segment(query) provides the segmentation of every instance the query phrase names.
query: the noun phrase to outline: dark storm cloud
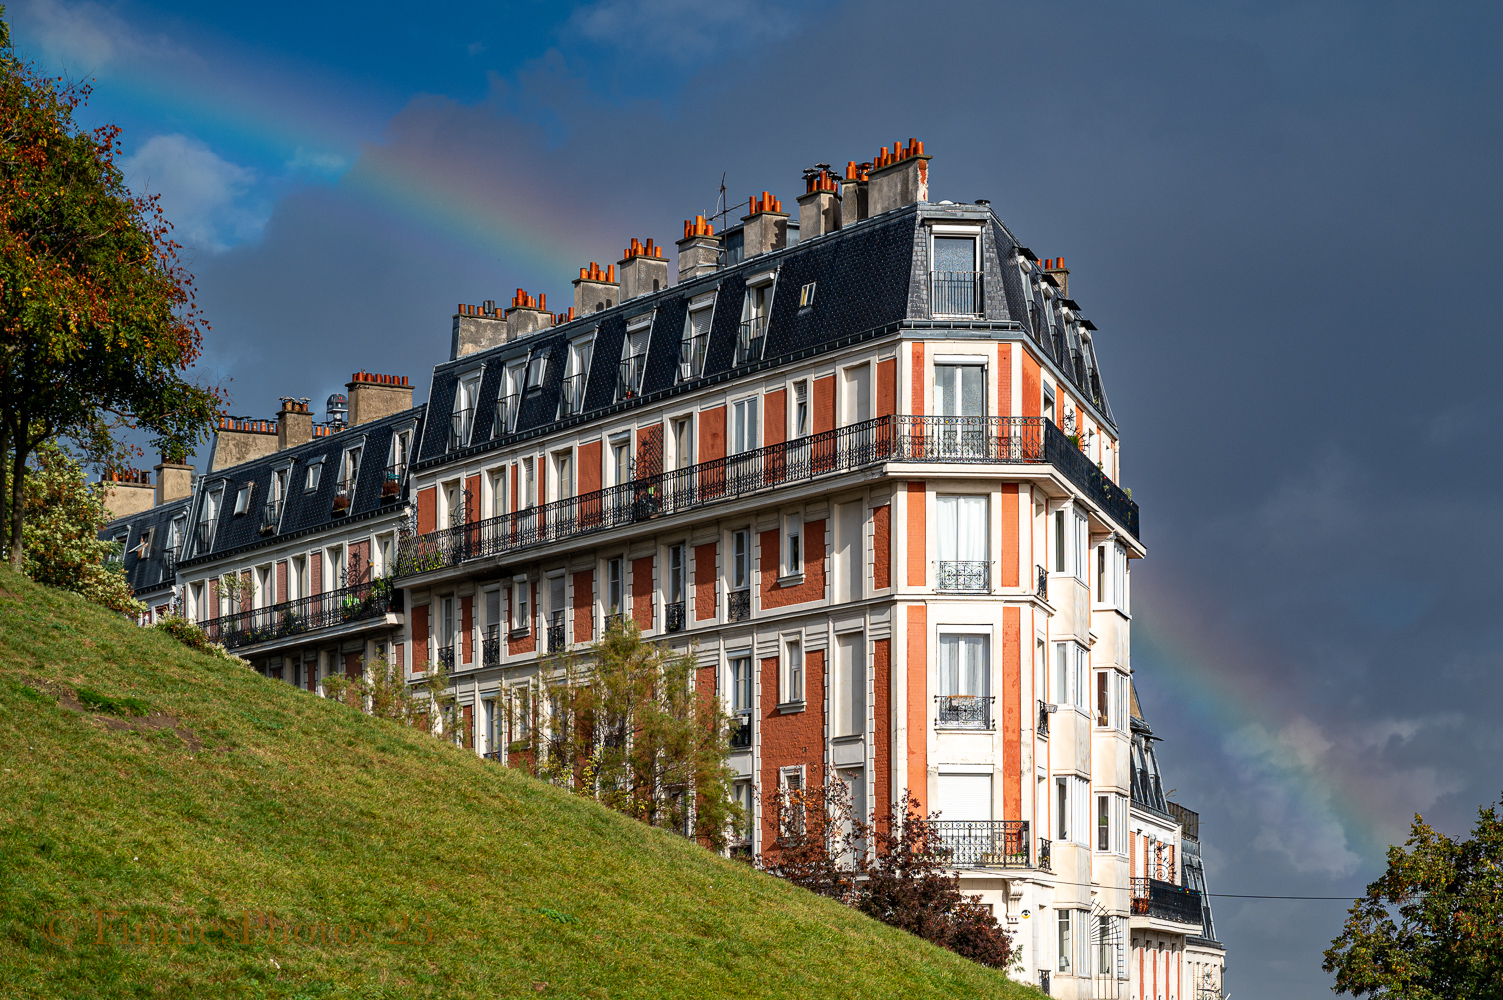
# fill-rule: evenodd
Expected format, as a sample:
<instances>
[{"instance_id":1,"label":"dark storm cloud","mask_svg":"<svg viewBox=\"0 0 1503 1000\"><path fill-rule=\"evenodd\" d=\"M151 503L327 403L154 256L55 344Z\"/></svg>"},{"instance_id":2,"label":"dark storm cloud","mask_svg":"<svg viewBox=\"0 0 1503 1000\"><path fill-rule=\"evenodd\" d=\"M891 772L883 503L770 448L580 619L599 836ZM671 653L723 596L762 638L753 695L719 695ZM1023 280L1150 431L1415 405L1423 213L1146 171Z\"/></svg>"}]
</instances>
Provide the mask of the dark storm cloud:
<instances>
[{"instance_id":1,"label":"dark storm cloud","mask_svg":"<svg viewBox=\"0 0 1503 1000\"><path fill-rule=\"evenodd\" d=\"M670 241L681 218L710 207L724 170L733 202L766 189L791 202L802 166L872 158L879 144L918 135L935 156L933 198L988 199L1028 246L1072 266L1071 292L1102 330L1096 342L1124 441L1124 480L1142 504L1149 558L1135 568L1136 616L1144 628L1201 635L1191 667L1226 705L1193 698L1161 649L1136 649L1137 683L1178 798L1202 811L1213 891L1351 895L1379 869L1373 837L1398 836L1415 809L1455 833L1503 786L1499 646L1498 442L1500 150L1499 24L1492 7L1375 5L962 6L862 3L785 19L710 65L675 69L685 81L670 99L599 95L582 80L655 72L653 5L621 4L594 20L588 50L564 41L476 104L412 105L389 131L386 150L417 163L469 156L483 173L487 144L443 140L465 129L510 144L500 184L548 192L563 226L585 205L607 223L580 232L577 263L612 260L631 235ZM203 300L216 324L212 358L233 377L237 411L266 414L279 394L322 396L360 367L418 375L446 355L453 302L501 298L518 283L567 305L570 274L543 270L521 250L492 255L434 234L337 186L310 189L277 205L262 241L201 262ZM1340 904L1221 900L1216 907L1236 996L1316 997L1328 990L1318 954L1340 926ZM417 118L442 114L446 130L425 132Z\"/></svg>"}]
</instances>

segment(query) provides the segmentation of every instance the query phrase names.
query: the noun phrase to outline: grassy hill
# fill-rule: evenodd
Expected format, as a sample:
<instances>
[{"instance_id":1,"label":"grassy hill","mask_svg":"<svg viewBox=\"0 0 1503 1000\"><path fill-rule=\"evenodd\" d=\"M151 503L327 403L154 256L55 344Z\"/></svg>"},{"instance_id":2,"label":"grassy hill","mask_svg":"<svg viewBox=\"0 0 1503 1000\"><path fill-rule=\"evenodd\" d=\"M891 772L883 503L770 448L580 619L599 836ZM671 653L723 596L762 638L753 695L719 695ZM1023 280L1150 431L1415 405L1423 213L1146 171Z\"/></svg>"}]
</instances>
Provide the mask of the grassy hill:
<instances>
[{"instance_id":1,"label":"grassy hill","mask_svg":"<svg viewBox=\"0 0 1503 1000\"><path fill-rule=\"evenodd\" d=\"M42 588L0 567L0 997L25 997L876 997L1037 997L1035 991L836 905L436 741L195 653L63 592Z\"/></svg>"}]
</instances>

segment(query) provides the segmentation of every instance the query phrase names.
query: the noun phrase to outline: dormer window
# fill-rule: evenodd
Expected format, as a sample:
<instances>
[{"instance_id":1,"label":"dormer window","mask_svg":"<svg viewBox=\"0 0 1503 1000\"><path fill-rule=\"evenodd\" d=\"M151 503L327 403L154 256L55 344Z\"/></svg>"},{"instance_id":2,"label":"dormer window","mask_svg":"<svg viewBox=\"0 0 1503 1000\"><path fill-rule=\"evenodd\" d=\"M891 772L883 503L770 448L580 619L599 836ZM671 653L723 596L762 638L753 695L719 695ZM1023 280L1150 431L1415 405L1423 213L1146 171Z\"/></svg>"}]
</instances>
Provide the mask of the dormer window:
<instances>
[{"instance_id":1,"label":"dormer window","mask_svg":"<svg viewBox=\"0 0 1503 1000\"><path fill-rule=\"evenodd\" d=\"M474 412L480 385L480 375L477 373L472 376L461 378L455 398L454 409L451 415L451 431L448 450L455 450L469 445L473 425Z\"/></svg>"},{"instance_id":2,"label":"dormer window","mask_svg":"<svg viewBox=\"0 0 1503 1000\"><path fill-rule=\"evenodd\" d=\"M527 363L526 380L526 392L539 391L543 386L547 371L548 354L544 352L537 352L529 358Z\"/></svg>"},{"instance_id":3,"label":"dormer window","mask_svg":"<svg viewBox=\"0 0 1503 1000\"><path fill-rule=\"evenodd\" d=\"M492 438L514 431L526 380L526 364L512 364L506 368L503 377L502 395L497 399L492 431Z\"/></svg>"},{"instance_id":4,"label":"dormer window","mask_svg":"<svg viewBox=\"0 0 1503 1000\"><path fill-rule=\"evenodd\" d=\"M644 377L650 336L650 318L635 329L628 329L618 373L617 400L633 398L640 394Z\"/></svg>"},{"instance_id":5,"label":"dormer window","mask_svg":"<svg viewBox=\"0 0 1503 1000\"><path fill-rule=\"evenodd\" d=\"M752 278L748 284L734 362L736 367L754 363L762 359L769 315L775 287L775 272Z\"/></svg>"},{"instance_id":6,"label":"dormer window","mask_svg":"<svg viewBox=\"0 0 1503 1000\"><path fill-rule=\"evenodd\" d=\"M802 286L800 293L799 305L800 309L812 307L814 300L816 286L816 282L811 282Z\"/></svg>"},{"instance_id":7,"label":"dormer window","mask_svg":"<svg viewBox=\"0 0 1503 1000\"><path fill-rule=\"evenodd\" d=\"M931 299L931 314L935 316L979 316L983 313L982 274L979 265L979 240L976 235L941 234L937 231L932 238Z\"/></svg>"},{"instance_id":8,"label":"dormer window","mask_svg":"<svg viewBox=\"0 0 1503 1000\"><path fill-rule=\"evenodd\" d=\"M245 483L240 486L237 493L233 512L235 516L240 516L245 514L249 508L250 498L253 486L251 483Z\"/></svg>"},{"instance_id":9,"label":"dormer window","mask_svg":"<svg viewBox=\"0 0 1503 1000\"><path fill-rule=\"evenodd\" d=\"M305 492L311 492L317 490L321 481L322 461L308 465L304 488Z\"/></svg>"},{"instance_id":10,"label":"dormer window","mask_svg":"<svg viewBox=\"0 0 1503 1000\"><path fill-rule=\"evenodd\" d=\"M679 377L680 381L695 378L703 374L710 334L713 311L713 295L692 301L685 322L681 343Z\"/></svg>"},{"instance_id":11,"label":"dormer window","mask_svg":"<svg viewBox=\"0 0 1503 1000\"><path fill-rule=\"evenodd\" d=\"M593 337L588 337L570 343L567 373L561 385L559 418L577 414L583 411L585 393L593 350Z\"/></svg>"}]
</instances>

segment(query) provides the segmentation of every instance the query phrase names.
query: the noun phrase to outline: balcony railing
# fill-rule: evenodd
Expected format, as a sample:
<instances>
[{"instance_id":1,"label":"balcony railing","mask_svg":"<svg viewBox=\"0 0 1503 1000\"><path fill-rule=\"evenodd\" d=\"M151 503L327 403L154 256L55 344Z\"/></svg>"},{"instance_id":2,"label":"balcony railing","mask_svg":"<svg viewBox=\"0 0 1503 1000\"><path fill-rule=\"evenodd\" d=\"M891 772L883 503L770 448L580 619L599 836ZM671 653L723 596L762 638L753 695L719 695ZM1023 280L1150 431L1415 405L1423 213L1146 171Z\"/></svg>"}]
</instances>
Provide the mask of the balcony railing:
<instances>
[{"instance_id":1,"label":"balcony railing","mask_svg":"<svg viewBox=\"0 0 1503 1000\"><path fill-rule=\"evenodd\" d=\"M174 546L170 545L164 549L161 555L162 572L164 577L171 576L175 574L177 566L177 551Z\"/></svg>"},{"instance_id":2,"label":"balcony railing","mask_svg":"<svg viewBox=\"0 0 1503 1000\"><path fill-rule=\"evenodd\" d=\"M501 664L501 638L499 625L490 625L482 637L482 666L491 667Z\"/></svg>"},{"instance_id":3,"label":"balcony railing","mask_svg":"<svg viewBox=\"0 0 1503 1000\"><path fill-rule=\"evenodd\" d=\"M624 630L624 624L628 617L625 612L614 612L605 614L605 626L604 630L608 632L613 629L618 630Z\"/></svg>"},{"instance_id":4,"label":"balcony railing","mask_svg":"<svg viewBox=\"0 0 1503 1000\"><path fill-rule=\"evenodd\" d=\"M264 535L274 533L279 525L282 508L282 501L274 500L263 503L261 513L260 533Z\"/></svg>"},{"instance_id":5,"label":"balcony railing","mask_svg":"<svg viewBox=\"0 0 1503 1000\"><path fill-rule=\"evenodd\" d=\"M447 449L451 451L460 449L468 445L470 432L472 426L473 408L456 409L451 415L451 426Z\"/></svg>"},{"instance_id":6,"label":"balcony railing","mask_svg":"<svg viewBox=\"0 0 1503 1000\"><path fill-rule=\"evenodd\" d=\"M1035 595L1040 599L1046 602L1048 601L1048 571L1043 567L1038 565L1037 570Z\"/></svg>"},{"instance_id":7,"label":"balcony railing","mask_svg":"<svg viewBox=\"0 0 1503 1000\"><path fill-rule=\"evenodd\" d=\"M352 476L336 482L333 500L333 515L342 516L347 514L353 501L356 484L356 479Z\"/></svg>"},{"instance_id":8,"label":"balcony railing","mask_svg":"<svg viewBox=\"0 0 1503 1000\"><path fill-rule=\"evenodd\" d=\"M983 273L970 271L932 271L930 277L930 297L931 315L960 316L980 316L984 313Z\"/></svg>"},{"instance_id":9,"label":"balcony railing","mask_svg":"<svg viewBox=\"0 0 1503 1000\"><path fill-rule=\"evenodd\" d=\"M406 470L405 463L396 463L385 468L381 490L381 499L383 503L396 501L403 491L403 482Z\"/></svg>"},{"instance_id":10,"label":"balcony railing","mask_svg":"<svg viewBox=\"0 0 1503 1000\"><path fill-rule=\"evenodd\" d=\"M456 650L459 643L456 642L449 645L438 647L436 653L437 662L443 665L447 671L452 672L455 666L456 660Z\"/></svg>"},{"instance_id":11,"label":"balcony railing","mask_svg":"<svg viewBox=\"0 0 1503 1000\"><path fill-rule=\"evenodd\" d=\"M217 524L217 519L211 519L206 521L202 521L195 525L194 533L195 555L204 555L210 553L214 541Z\"/></svg>"},{"instance_id":12,"label":"balcony railing","mask_svg":"<svg viewBox=\"0 0 1503 1000\"><path fill-rule=\"evenodd\" d=\"M244 610L200 623L210 639L232 649L311 632L351 622L382 618L389 612L401 610L401 592L393 590L388 580L381 579L371 583L348 587L257 609Z\"/></svg>"},{"instance_id":13,"label":"balcony railing","mask_svg":"<svg viewBox=\"0 0 1503 1000\"><path fill-rule=\"evenodd\" d=\"M1051 871L1051 848L1052 842L1046 837L1039 837L1037 847L1037 866L1040 870Z\"/></svg>"},{"instance_id":14,"label":"balcony railing","mask_svg":"<svg viewBox=\"0 0 1503 1000\"><path fill-rule=\"evenodd\" d=\"M565 646L565 633L564 610L558 610L551 613L547 628L547 653L552 654L560 652Z\"/></svg>"},{"instance_id":15,"label":"balcony railing","mask_svg":"<svg viewBox=\"0 0 1503 1000\"><path fill-rule=\"evenodd\" d=\"M560 418L578 414L583 412L588 373L581 372L562 379L561 388Z\"/></svg>"},{"instance_id":16,"label":"balcony railing","mask_svg":"<svg viewBox=\"0 0 1503 1000\"><path fill-rule=\"evenodd\" d=\"M738 367L760 361L762 357L766 328L766 319L762 317L753 317L740 323L735 351L734 366Z\"/></svg>"},{"instance_id":17,"label":"balcony railing","mask_svg":"<svg viewBox=\"0 0 1503 1000\"><path fill-rule=\"evenodd\" d=\"M984 593L989 591L989 562L982 560L957 561L941 560L938 565L938 590L946 591Z\"/></svg>"},{"instance_id":18,"label":"balcony railing","mask_svg":"<svg viewBox=\"0 0 1503 1000\"><path fill-rule=\"evenodd\" d=\"M733 717L730 738L730 749L746 749L751 747L753 731L752 721L749 713L741 713Z\"/></svg>"},{"instance_id":19,"label":"balcony railing","mask_svg":"<svg viewBox=\"0 0 1503 1000\"><path fill-rule=\"evenodd\" d=\"M640 393L647 357L644 353L624 356L619 362L616 395L617 401L633 398Z\"/></svg>"},{"instance_id":20,"label":"balcony railing","mask_svg":"<svg viewBox=\"0 0 1503 1000\"><path fill-rule=\"evenodd\" d=\"M670 633L681 631L686 627L686 605L684 601L678 601L665 604L665 630Z\"/></svg>"},{"instance_id":21,"label":"balcony railing","mask_svg":"<svg viewBox=\"0 0 1503 1000\"><path fill-rule=\"evenodd\" d=\"M1175 922L1199 926L1203 924L1201 892L1157 879L1132 878L1132 914L1145 915Z\"/></svg>"},{"instance_id":22,"label":"balcony railing","mask_svg":"<svg viewBox=\"0 0 1503 1000\"><path fill-rule=\"evenodd\" d=\"M936 695L935 699L937 706L937 725L944 727L986 730L991 729L991 708L995 696L965 695Z\"/></svg>"},{"instance_id":23,"label":"balcony railing","mask_svg":"<svg viewBox=\"0 0 1503 1000\"><path fill-rule=\"evenodd\" d=\"M931 821L946 856L946 862L950 867L967 869L996 867L1019 868L1033 867L1029 854L1029 820L991 821L940 820Z\"/></svg>"},{"instance_id":24,"label":"balcony railing","mask_svg":"<svg viewBox=\"0 0 1503 1000\"><path fill-rule=\"evenodd\" d=\"M751 593L750 589L730 591L728 596L727 611L727 621L732 622L747 621L751 616Z\"/></svg>"},{"instance_id":25,"label":"balcony railing","mask_svg":"<svg viewBox=\"0 0 1503 1000\"><path fill-rule=\"evenodd\" d=\"M895 416L877 418L798 439L634 480L602 490L416 536L402 538L396 572L402 577L455 565L470 559L500 555L541 544L552 544L591 533L667 517L752 494L891 462L1052 464L1135 536L1138 530L1138 507L1125 492L1105 478L1051 423L1041 418L970 418ZM967 421L973 432L965 448L948 445L956 420Z\"/></svg>"},{"instance_id":26,"label":"balcony railing","mask_svg":"<svg viewBox=\"0 0 1503 1000\"><path fill-rule=\"evenodd\" d=\"M1050 729L1048 705L1044 701L1038 700L1038 721L1036 729L1037 735L1042 738L1048 738Z\"/></svg>"},{"instance_id":27,"label":"balcony railing","mask_svg":"<svg viewBox=\"0 0 1503 1000\"><path fill-rule=\"evenodd\" d=\"M498 396L494 410L491 437L496 438L514 431L519 408L520 395L516 394Z\"/></svg>"},{"instance_id":28,"label":"balcony railing","mask_svg":"<svg viewBox=\"0 0 1503 1000\"><path fill-rule=\"evenodd\" d=\"M709 332L704 332L681 341L679 362L680 366L680 380L698 377L703 373L704 361L707 351L709 339Z\"/></svg>"}]
</instances>

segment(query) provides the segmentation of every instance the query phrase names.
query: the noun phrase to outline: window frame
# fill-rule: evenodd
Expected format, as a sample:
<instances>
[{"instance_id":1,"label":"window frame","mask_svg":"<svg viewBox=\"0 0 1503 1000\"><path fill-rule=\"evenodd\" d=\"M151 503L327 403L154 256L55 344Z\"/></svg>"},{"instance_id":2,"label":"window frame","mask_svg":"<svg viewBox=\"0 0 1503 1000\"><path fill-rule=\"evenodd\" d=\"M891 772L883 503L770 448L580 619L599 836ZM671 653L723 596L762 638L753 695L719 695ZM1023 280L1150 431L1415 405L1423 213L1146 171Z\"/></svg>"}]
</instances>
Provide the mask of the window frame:
<instances>
[{"instance_id":1,"label":"window frame","mask_svg":"<svg viewBox=\"0 0 1503 1000\"><path fill-rule=\"evenodd\" d=\"M760 395L753 394L731 401L730 428L727 437L727 453L728 457L754 452L758 447L759 435Z\"/></svg>"},{"instance_id":2,"label":"window frame","mask_svg":"<svg viewBox=\"0 0 1503 1000\"><path fill-rule=\"evenodd\" d=\"M804 571L802 538L803 516L801 512L784 514L782 521L781 578L803 577Z\"/></svg>"},{"instance_id":3,"label":"window frame","mask_svg":"<svg viewBox=\"0 0 1503 1000\"><path fill-rule=\"evenodd\" d=\"M781 646L779 686L779 705L801 705L805 703L805 687L803 642L802 635L784 636Z\"/></svg>"}]
</instances>

